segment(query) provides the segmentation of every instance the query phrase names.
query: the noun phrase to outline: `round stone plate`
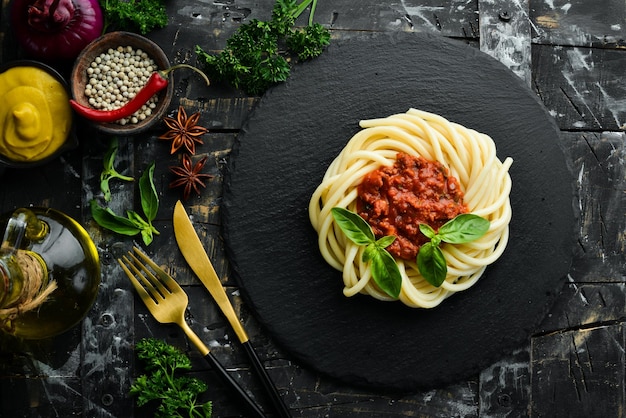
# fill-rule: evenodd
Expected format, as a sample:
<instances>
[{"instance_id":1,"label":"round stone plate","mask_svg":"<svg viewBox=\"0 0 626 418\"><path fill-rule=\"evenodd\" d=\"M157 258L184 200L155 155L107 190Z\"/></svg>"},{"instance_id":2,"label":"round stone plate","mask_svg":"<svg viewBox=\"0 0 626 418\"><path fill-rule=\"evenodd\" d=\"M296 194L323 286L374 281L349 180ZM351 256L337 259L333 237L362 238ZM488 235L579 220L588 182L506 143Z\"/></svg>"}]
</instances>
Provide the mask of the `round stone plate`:
<instances>
[{"instance_id":1,"label":"round stone plate","mask_svg":"<svg viewBox=\"0 0 626 418\"><path fill-rule=\"evenodd\" d=\"M235 144L224 181L223 228L229 259L247 302L274 339L300 363L349 384L378 388L405 390L430 388L471 377L508 351L524 345L561 288L571 262L575 221L571 176L558 143L559 130L534 93L503 65L467 44L432 35L409 33L392 33L333 43L320 57L296 67L288 81L271 89L262 97ZM328 266L319 254L316 234L308 221L308 202L329 164L358 129L359 120L405 112L412 107L432 112L493 137L501 160L510 155L514 160L510 173L513 183L511 198L513 212L509 245L500 260L489 267L481 280L470 290L452 296L434 310L412 309L397 303L379 302L368 296L343 297L341 273Z\"/></svg>"}]
</instances>

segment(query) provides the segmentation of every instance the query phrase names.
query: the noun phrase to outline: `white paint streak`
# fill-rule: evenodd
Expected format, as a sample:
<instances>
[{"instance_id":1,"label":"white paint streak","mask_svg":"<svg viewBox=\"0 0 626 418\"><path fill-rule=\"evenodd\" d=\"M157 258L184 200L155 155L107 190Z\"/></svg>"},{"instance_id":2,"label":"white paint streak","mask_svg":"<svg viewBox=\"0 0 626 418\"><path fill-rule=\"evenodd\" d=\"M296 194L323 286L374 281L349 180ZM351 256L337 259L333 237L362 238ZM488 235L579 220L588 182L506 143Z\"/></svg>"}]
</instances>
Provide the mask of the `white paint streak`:
<instances>
[{"instance_id":1,"label":"white paint streak","mask_svg":"<svg viewBox=\"0 0 626 418\"><path fill-rule=\"evenodd\" d=\"M569 274L567 276L568 281L573 284L572 285L577 294L579 295L581 300L584 305L589 305L589 302L585 296L579 289L577 285L574 281L573 277Z\"/></svg>"},{"instance_id":2,"label":"white paint streak","mask_svg":"<svg viewBox=\"0 0 626 418\"><path fill-rule=\"evenodd\" d=\"M594 68L593 53L591 49L587 54L583 54L581 49L577 48L572 49L567 51L568 59L574 71L591 70Z\"/></svg>"},{"instance_id":3,"label":"white paint streak","mask_svg":"<svg viewBox=\"0 0 626 418\"><path fill-rule=\"evenodd\" d=\"M577 181L579 187L581 186L583 181L584 175L585 166L584 161L582 165L581 166L581 170L580 168Z\"/></svg>"},{"instance_id":4,"label":"white paint streak","mask_svg":"<svg viewBox=\"0 0 626 418\"><path fill-rule=\"evenodd\" d=\"M480 49L500 61L512 71L530 85L531 81L530 67L531 57L530 20L528 14L527 0L516 0L512 12L514 18L507 22L502 22L497 14L481 14L479 23L480 29Z\"/></svg>"},{"instance_id":5,"label":"white paint streak","mask_svg":"<svg viewBox=\"0 0 626 418\"><path fill-rule=\"evenodd\" d=\"M62 156L61 155L60 160L63 164L64 168L64 171L71 175L75 178L81 178L81 176L71 164L69 164L67 160Z\"/></svg>"},{"instance_id":6,"label":"white paint streak","mask_svg":"<svg viewBox=\"0 0 626 418\"><path fill-rule=\"evenodd\" d=\"M67 392L82 396L82 394L77 391L68 384L68 376L72 377L80 367L80 349L77 348L71 352L69 357L65 363L60 367L54 368L47 364L35 359L32 360L36 370L37 377L45 377L45 379L41 379L43 389L45 393L45 397L50 401L49 403L53 409L53 413L51 416L59 417L55 404L65 403L69 400L61 396L59 390L50 391L50 387L55 386L63 387ZM54 391L54 395L50 394Z\"/></svg>"},{"instance_id":7,"label":"white paint streak","mask_svg":"<svg viewBox=\"0 0 626 418\"><path fill-rule=\"evenodd\" d=\"M452 408L451 413L453 413L453 416L463 416L461 417L470 416L478 416L478 406L474 406L462 400L453 400L447 405Z\"/></svg>"},{"instance_id":8,"label":"white paint streak","mask_svg":"<svg viewBox=\"0 0 626 418\"><path fill-rule=\"evenodd\" d=\"M621 127L624 122L621 121L620 114L626 114L626 98L622 99L616 99L610 96L604 88L599 82L596 82L596 86L597 86L602 96L607 109L611 112L614 120L618 127Z\"/></svg>"},{"instance_id":9,"label":"white paint streak","mask_svg":"<svg viewBox=\"0 0 626 418\"><path fill-rule=\"evenodd\" d=\"M402 0L401 3L402 7L407 15L411 16L411 18L417 17L424 23L427 28L434 30L438 30L435 24L431 23L431 18L434 12L444 10L444 8L440 6L407 6L406 1ZM424 14L428 12L428 15Z\"/></svg>"},{"instance_id":10,"label":"white paint streak","mask_svg":"<svg viewBox=\"0 0 626 418\"><path fill-rule=\"evenodd\" d=\"M563 70L562 73L563 76L570 86L574 92L576 96L588 111L589 115L591 115L594 121L600 126L600 123L587 103L585 96L578 90L577 85L574 74L571 72ZM583 121L579 121L574 123L575 127L581 128L586 126L586 123ZM582 113L581 116L584 117L586 113Z\"/></svg>"}]
</instances>

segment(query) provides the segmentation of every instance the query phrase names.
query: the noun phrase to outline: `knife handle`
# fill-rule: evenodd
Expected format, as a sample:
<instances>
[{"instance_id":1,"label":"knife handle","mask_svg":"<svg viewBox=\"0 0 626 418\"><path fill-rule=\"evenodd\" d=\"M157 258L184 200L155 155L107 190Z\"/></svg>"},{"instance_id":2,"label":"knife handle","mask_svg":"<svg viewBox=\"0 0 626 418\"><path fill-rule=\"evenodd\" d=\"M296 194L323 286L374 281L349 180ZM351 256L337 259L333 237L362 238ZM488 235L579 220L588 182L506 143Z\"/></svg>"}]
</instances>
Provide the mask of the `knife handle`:
<instances>
[{"instance_id":1,"label":"knife handle","mask_svg":"<svg viewBox=\"0 0 626 418\"><path fill-rule=\"evenodd\" d=\"M253 368L260 380L276 411L281 418L290 418L291 415L288 409L278 391L260 360L249 340L242 343L249 358Z\"/></svg>"},{"instance_id":2,"label":"knife handle","mask_svg":"<svg viewBox=\"0 0 626 418\"><path fill-rule=\"evenodd\" d=\"M204 358L223 381L235 391L241 400L245 403L248 408L249 412L254 414L252 416L260 418L266 418L266 416L256 403L252 400L242 387L232 377L228 372L211 352L210 352L204 356Z\"/></svg>"}]
</instances>

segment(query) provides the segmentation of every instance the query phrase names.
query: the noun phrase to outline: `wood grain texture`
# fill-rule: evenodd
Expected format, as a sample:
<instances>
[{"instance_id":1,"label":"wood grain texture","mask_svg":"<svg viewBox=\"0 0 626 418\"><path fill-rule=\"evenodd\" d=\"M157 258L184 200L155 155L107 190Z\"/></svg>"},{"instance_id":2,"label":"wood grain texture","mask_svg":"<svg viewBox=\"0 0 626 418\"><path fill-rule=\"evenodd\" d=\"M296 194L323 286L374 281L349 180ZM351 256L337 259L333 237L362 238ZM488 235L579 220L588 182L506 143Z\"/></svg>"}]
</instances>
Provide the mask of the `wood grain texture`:
<instances>
[{"instance_id":1,"label":"wood grain texture","mask_svg":"<svg viewBox=\"0 0 626 418\"><path fill-rule=\"evenodd\" d=\"M201 111L201 123L211 130L197 156L208 155L207 172L214 175L201 196L190 199L188 206L204 242L255 345L292 410L298 417L401 417L553 417L624 416L624 321L626 317L625 196L626 92L622 81L625 64L625 3L621 0L464 0L320 1L315 19L331 29L334 42L374 31L434 32L459 39L496 57L531 86L562 129L561 144L571 168L580 216L574 262L561 294L529 344L462 383L400 396L348 387L306 368L275 344L244 302L234 281L220 233L221 190L223 169L239 131L259 99L217 83L208 88L196 77L183 71L176 75L176 100L171 104L171 115L180 103L190 111ZM113 260L137 241L117 236L95 226L89 214L88 200L98 194L97 178L107 142L85 130L81 134L81 148L40 169L25 173L9 169L0 175L0 211L5 212L21 206L40 205L57 208L82 221L97 242L103 263L102 293L84 324L56 339L38 342L0 341L0 417L60 416L111 417L152 417L152 408L136 408L126 392L132 379L142 371L135 361L132 343L145 335L161 338L188 352L194 363L193 375L211 384L205 399L215 400L215 417L238 417L244 413L219 385L178 329L156 323L134 295ZM168 145L157 140L160 127L140 137L122 140L118 166L127 174L140 175L150 159L157 161L157 184L162 201L156 224L163 234L147 250L186 286L192 303L187 318L218 356L252 393L261 393L227 325L178 254L171 233L171 209L181 193L167 188L172 179L167 169L181 157L168 155ZM196 63L193 47L197 44L217 52L240 24L254 18L269 18L273 0L168 1L170 25L149 35L163 47L172 62ZM10 32L5 0L0 11L0 60L4 62L21 57ZM114 183L114 208L122 210L129 206L139 209L136 190L124 183ZM507 21L499 15L504 11L512 13Z\"/></svg>"},{"instance_id":2,"label":"wood grain texture","mask_svg":"<svg viewBox=\"0 0 626 418\"><path fill-rule=\"evenodd\" d=\"M82 178L87 187L83 188L83 198L85 226L97 247L101 258L101 285L95 306L83 321L82 353L84 357L80 369L84 414L96 416L113 416L124 410L131 410L134 401L128 397L134 361L133 338L133 302L134 295L131 284L124 276L116 260L131 243L128 239L112 240L112 232L99 228L88 213L89 201L98 198L100 175L102 168L102 155L109 146L110 138L92 133L90 142L83 142L84 154ZM134 183L112 181L112 199L108 206L117 213L123 213L135 203ZM129 139L122 139L119 143L119 150L116 165L122 173L137 175L132 157L134 142Z\"/></svg>"},{"instance_id":3,"label":"wood grain texture","mask_svg":"<svg viewBox=\"0 0 626 418\"><path fill-rule=\"evenodd\" d=\"M533 84L534 88L559 125L564 130L593 131L622 131L626 129L626 88L621 81L626 63L626 51L622 49L595 49L539 45L534 45L533 50Z\"/></svg>"},{"instance_id":4,"label":"wood grain texture","mask_svg":"<svg viewBox=\"0 0 626 418\"><path fill-rule=\"evenodd\" d=\"M614 325L594 327L586 329L561 332L549 336L533 338L531 367L532 371L531 386L532 397L530 403L532 416L541 417L580 417L601 416L624 417L624 358L625 336L623 323Z\"/></svg>"},{"instance_id":5,"label":"wood grain texture","mask_svg":"<svg viewBox=\"0 0 626 418\"><path fill-rule=\"evenodd\" d=\"M529 85L531 81L531 48L529 12L529 0L511 0L498 2L488 1L479 1L480 21L480 49L500 61Z\"/></svg>"},{"instance_id":6,"label":"wood grain texture","mask_svg":"<svg viewBox=\"0 0 626 418\"><path fill-rule=\"evenodd\" d=\"M531 2L530 16L533 30L532 34L534 43L568 46L578 46L608 48L621 48L626 46L626 27L624 23L626 16L626 4L620 0L606 0L586 1L582 0L565 1L540 0Z\"/></svg>"},{"instance_id":7,"label":"wood grain texture","mask_svg":"<svg viewBox=\"0 0 626 418\"><path fill-rule=\"evenodd\" d=\"M523 347L483 370L480 374L479 407L479 416L493 417L524 417L529 416L528 404L531 395L530 386L531 371L529 362L530 358L530 347Z\"/></svg>"}]
</instances>

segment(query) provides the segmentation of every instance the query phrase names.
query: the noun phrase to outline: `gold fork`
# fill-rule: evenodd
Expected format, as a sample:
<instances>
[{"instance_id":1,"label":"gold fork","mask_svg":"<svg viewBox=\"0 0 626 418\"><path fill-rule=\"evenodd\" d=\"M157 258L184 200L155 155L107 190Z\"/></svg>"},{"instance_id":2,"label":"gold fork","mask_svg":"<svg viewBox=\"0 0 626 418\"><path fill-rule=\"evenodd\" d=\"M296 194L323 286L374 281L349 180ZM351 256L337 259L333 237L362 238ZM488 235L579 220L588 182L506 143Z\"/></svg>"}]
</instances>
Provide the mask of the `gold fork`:
<instances>
[{"instance_id":1,"label":"gold fork","mask_svg":"<svg viewBox=\"0 0 626 418\"><path fill-rule=\"evenodd\" d=\"M203 356L212 368L237 394L255 416L260 417L265 417L264 413L242 388L230 375L208 348L186 322L184 318L188 303L187 295L177 282L146 255L133 246L134 253L129 251L127 256L117 260L135 288L144 303L156 320L162 323L175 323L181 327L191 342Z\"/></svg>"}]
</instances>

